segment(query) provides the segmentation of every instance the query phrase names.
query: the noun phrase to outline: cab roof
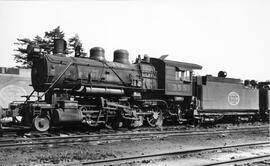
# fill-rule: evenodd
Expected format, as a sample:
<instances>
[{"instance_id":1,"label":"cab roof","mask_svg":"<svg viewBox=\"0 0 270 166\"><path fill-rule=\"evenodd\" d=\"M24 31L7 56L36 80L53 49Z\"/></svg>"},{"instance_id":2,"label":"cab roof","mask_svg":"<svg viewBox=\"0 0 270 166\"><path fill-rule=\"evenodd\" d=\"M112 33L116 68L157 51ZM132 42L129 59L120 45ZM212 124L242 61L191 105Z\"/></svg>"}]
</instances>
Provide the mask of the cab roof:
<instances>
[{"instance_id":1,"label":"cab roof","mask_svg":"<svg viewBox=\"0 0 270 166\"><path fill-rule=\"evenodd\" d=\"M183 68L184 69L191 70L198 69L198 70L202 69L202 66L201 66L197 64L182 62L175 61L169 60L163 60L165 64L169 66L173 66L181 69Z\"/></svg>"}]
</instances>

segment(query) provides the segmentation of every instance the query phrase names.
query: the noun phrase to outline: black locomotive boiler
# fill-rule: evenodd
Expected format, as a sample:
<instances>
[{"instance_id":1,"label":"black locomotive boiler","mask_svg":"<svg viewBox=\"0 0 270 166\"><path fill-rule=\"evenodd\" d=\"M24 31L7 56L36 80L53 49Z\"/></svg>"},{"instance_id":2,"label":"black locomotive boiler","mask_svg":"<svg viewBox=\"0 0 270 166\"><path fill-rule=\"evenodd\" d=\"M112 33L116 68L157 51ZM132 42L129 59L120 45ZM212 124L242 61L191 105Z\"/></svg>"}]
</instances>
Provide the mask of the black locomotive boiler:
<instances>
[{"instance_id":1,"label":"black locomotive boiler","mask_svg":"<svg viewBox=\"0 0 270 166\"><path fill-rule=\"evenodd\" d=\"M162 121L166 119L179 123L186 122L197 122L214 121L225 116L243 120L249 120L258 117L260 119L269 115L269 87L252 84L244 84L240 79L226 78L226 72L220 72L217 78L209 75L203 76L194 76L194 70L199 70L203 68L200 65L169 60L165 60L166 56L159 58L152 58L145 56L142 60L140 55L132 65L129 61L129 53L125 50L116 50L114 53L114 58L113 62L106 61L104 48L95 47L90 50L90 57L67 57L65 53L66 48L66 44L64 40L58 38L55 42L53 54L46 54L37 46L33 45L29 45L27 49L28 55L28 60L33 62L31 78L34 91L38 93L38 100L33 101L27 100L22 103L11 103L10 108L6 111L0 111L0 124L7 115L12 116L14 120L25 126L32 126L39 131L45 131L54 126L63 126L76 123L85 123L91 126L96 126L102 124L111 127L115 129L122 126L131 127L136 127L141 126L144 122L151 126L162 125Z\"/></svg>"}]
</instances>

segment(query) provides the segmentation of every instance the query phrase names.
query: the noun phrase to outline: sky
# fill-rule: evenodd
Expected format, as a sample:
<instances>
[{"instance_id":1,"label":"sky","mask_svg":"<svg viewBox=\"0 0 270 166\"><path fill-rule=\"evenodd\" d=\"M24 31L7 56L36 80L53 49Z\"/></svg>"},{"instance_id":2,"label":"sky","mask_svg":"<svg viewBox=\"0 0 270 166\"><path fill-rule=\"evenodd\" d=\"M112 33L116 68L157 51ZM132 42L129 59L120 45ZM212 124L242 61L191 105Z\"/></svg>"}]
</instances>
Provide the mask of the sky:
<instances>
[{"instance_id":1,"label":"sky","mask_svg":"<svg viewBox=\"0 0 270 166\"><path fill-rule=\"evenodd\" d=\"M162 55L168 54L167 59L176 61L194 63L203 66L203 70L195 72L198 75L210 74L216 76L219 71L222 70L227 72L227 77L245 79L254 79L260 81L270 80L270 70L268 69L270 50L270 0L264 0L154 0L106 0L96 1L92 0L45 1L41 0L35 1L1 1L0 2L0 49L1 57L0 66L7 67L17 66L12 55L17 46L13 45L17 38L32 38L37 35L44 36L44 31L49 31L59 26L65 33L66 39L78 34L88 55L91 47L100 46L105 49L105 55L107 60L112 61L113 57L113 51L117 49L125 49L129 51L130 62L134 62L137 56L146 54L152 57L158 58Z\"/></svg>"}]
</instances>

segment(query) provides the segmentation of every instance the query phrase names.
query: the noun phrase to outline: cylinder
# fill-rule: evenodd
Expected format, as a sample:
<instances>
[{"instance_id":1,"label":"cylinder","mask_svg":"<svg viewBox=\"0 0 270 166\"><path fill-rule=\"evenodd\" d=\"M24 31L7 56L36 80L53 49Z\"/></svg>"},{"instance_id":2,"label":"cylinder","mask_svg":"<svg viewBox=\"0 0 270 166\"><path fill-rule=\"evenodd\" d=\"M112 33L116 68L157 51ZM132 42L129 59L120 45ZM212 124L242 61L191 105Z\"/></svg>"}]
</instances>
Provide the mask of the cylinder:
<instances>
[{"instance_id":1,"label":"cylinder","mask_svg":"<svg viewBox=\"0 0 270 166\"><path fill-rule=\"evenodd\" d=\"M53 115L52 120L54 124L64 123L67 122L71 122L76 123L77 121L77 123L82 121L83 119L83 115L81 111L77 109L74 109L70 108L72 109L67 108L67 109L58 108L58 109L53 110Z\"/></svg>"},{"instance_id":2,"label":"cylinder","mask_svg":"<svg viewBox=\"0 0 270 166\"><path fill-rule=\"evenodd\" d=\"M129 55L128 51L123 49L118 49L120 50L115 50L114 53L114 58L113 62L116 62L124 64L130 64L129 61Z\"/></svg>"},{"instance_id":3,"label":"cylinder","mask_svg":"<svg viewBox=\"0 0 270 166\"><path fill-rule=\"evenodd\" d=\"M55 39L54 42L54 46L53 53L56 54L60 53L64 54L66 49L67 44L65 40L63 39Z\"/></svg>"},{"instance_id":4,"label":"cylinder","mask_svg":"<svg viewBox=\"0 0 270 166\"><path fill-rule=\"evenodd\" d=\"M90 59L92 59L100 61L105 61L105 50L103 48L99 47L94 47L90 49Z\"/></svg>"}]
</instances>

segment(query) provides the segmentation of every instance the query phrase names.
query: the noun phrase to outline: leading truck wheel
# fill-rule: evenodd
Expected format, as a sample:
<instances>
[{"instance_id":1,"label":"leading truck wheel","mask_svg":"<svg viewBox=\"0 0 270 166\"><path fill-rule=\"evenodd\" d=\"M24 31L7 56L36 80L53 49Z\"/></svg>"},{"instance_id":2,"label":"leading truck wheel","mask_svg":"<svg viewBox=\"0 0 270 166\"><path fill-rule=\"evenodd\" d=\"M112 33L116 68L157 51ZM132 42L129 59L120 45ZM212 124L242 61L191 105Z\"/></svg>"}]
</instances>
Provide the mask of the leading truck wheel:
<instances>
[{"instance_id":1,"label":"leading truck wheel","mask_svg":"<svg viewBox=\"0 0 270 166\"><path fill-rule=\"evenodd\" d=\"M45 117L36 116L33 120L33 126L36 130L40 132L44 132L48 130L50 127L50 123L49 118L45 116Z\"/></svg>"}]
</instances>

